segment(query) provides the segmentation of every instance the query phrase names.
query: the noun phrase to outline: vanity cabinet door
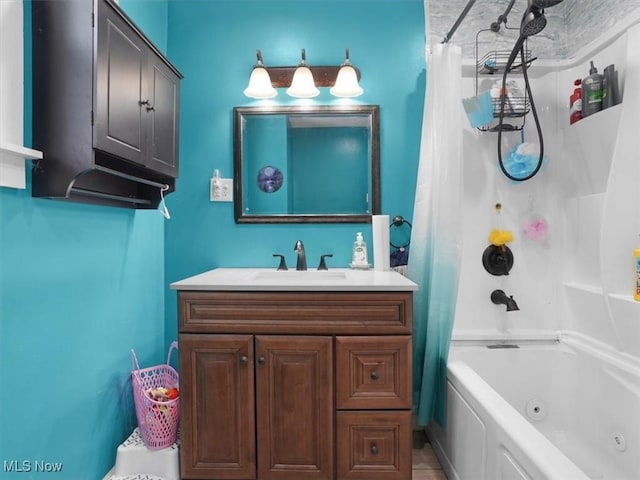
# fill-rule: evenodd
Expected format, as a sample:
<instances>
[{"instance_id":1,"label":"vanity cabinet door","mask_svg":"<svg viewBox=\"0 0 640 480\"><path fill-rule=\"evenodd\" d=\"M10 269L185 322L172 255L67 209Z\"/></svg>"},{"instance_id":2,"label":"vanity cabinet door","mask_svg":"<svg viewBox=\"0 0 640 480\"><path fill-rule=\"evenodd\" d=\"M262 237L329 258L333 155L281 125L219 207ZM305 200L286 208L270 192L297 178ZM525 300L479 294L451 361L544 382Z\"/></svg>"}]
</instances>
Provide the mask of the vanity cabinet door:
<instances>
[{"instance_id":1,"label":"vanity cabinet door","mask_svg":"<svg viewBox=\"0 0 640 480\"><path fill-rule=\"evenodd\" d=\"M256 337L256 387L257 409L258 474L259 480L282 480L323 479L330 480L334 478L334 442L333 339L327 336L285 336L265 335Z\"/></svg>"},{"instance_id":2,"label":"vanity cabinet door","mask_svg":"<svg viewBox=\"0 0 640 480\"><path fill-rule=\"evenodd\" d=\"M340 366L336 371L336 409L410 409L412 405L412 388L411 379L412 359L411 336L336 336L336 365Z\"/></svg>"},{"instance_id":3,"label":"vanity cabinet door","mask_svg":"<svg viewBox=\"0 0 640 480\"><path fill-rule=\"evenodd\" d=\"M412 476L411 410L390 411L340 411L336 413L337 433L337 480L410 480Z\"/></svg>"},{"instance_id":4,"label":"vanity cabinet door","mask_svg":"<svg viewBox=\"0 0 640 480\"><path fill-rule=\"evenodd\" d=\"M256 479L255 419L253 335L241 335L181 334L179 338L181 423L181 479Z\"/></svg>"}]
</instances>

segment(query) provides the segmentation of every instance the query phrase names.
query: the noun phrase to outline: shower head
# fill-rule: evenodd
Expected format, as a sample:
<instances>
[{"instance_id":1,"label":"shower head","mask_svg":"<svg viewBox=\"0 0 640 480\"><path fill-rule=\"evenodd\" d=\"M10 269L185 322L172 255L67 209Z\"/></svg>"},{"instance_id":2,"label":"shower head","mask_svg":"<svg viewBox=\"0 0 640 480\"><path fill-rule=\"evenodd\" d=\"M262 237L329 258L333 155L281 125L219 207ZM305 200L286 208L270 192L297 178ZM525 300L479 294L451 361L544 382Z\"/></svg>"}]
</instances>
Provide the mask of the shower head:
<instances>
[{"instance_id":1,"label":"shower head","mask_svg":"<svg viewBox=\"0 0 640 480\"><path fill-rule=\"evenodd\" d=\"M534 5L541 9L548 8L556 5L562 2L564 0L530 0L530 5Z\"/></svg>"},{"instance_id":2,"label":"shower head","mask_svg":"<svg viewBox=\"0 0 640 480\"><path fill-rule=\"evenodd\" d=\"M547 21L544 12L544 8L552 7L562 2L564 0L528 0L528 7L524 14L521 24L521 37L527 37L535 35L541 32L545 28Z\"/></svg>"},{"instance_id":3,"label":"shower head","mask_svg":"<svg viewBox=\"0 0 640 480\"><path fill-rule=\"evenodd\" d=\"M544 29L547 23L546 17L545 17L543 12L537 7L533 6L524 14L521 24L520 35L524 38L538 34Z\"/></svg>"}]
</instances>

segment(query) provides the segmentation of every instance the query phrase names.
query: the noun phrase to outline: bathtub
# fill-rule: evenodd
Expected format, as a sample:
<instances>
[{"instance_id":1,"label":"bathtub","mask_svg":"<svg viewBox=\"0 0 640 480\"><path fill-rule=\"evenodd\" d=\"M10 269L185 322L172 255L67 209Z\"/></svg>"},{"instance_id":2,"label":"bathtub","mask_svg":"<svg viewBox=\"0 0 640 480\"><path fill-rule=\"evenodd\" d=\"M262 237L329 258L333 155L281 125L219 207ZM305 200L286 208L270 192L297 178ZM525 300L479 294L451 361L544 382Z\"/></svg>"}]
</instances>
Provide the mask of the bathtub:
<instances>
[{"instance_id":1,"label":"bathtub","mask_svg":"<svg viewBox=\"0 0 640 480\"><path fill-rule=\"evenodd\" d=\"M430 439L450 480L594 480L640 480L640 366L636 359L609 352L579 338L569 339L551 344L522 344L517 348L490 348L486 345L452 345L448 364L446 429L435 423L427 428Z\"/></svg>"}]
</instances>

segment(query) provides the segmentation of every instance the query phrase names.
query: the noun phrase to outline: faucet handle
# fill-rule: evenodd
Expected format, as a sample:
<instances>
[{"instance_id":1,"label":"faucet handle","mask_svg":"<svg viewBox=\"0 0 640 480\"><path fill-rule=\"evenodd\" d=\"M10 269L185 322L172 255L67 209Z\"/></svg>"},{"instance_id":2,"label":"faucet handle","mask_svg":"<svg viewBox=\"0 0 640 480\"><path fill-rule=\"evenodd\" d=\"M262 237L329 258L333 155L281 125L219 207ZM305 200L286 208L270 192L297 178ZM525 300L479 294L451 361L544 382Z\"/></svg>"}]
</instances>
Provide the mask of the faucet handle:
<instances>
[{"instance_id":1,"label":"faucet handle","mask_svg":"<svg viewBox=\"0 0 640 480\"><path fill-rule=\"evenodd\" d=\"M324 254L320 256L320 262L318 267L317 270L328 270L327 266L325 262L325 258L328 257L330 258L333 257L333 254Z\"/></svg>"},{"instance_id":2,"label":"faucet handle","mask_svg":"<svg viewBox=\"0 0 640 480\"><path fill-rule=\"evenodd\" d=\"M288 270L285 260L285 256L281 254L273 254L273 258L278 257L280 258L279 266L277 268L278 271L283 270Z\"/></svg>"}]
</instances>

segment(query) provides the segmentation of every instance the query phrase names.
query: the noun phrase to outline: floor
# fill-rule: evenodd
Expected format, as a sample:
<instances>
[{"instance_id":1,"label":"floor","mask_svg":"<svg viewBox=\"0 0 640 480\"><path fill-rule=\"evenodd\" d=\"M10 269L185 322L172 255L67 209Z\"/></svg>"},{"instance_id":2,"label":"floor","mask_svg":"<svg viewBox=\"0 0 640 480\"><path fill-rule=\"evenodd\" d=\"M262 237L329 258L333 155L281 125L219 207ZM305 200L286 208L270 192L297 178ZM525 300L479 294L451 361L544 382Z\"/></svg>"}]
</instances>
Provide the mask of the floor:
<instances>
[{"instance_id":1,"label":"floor","mask_svg":"<svg viewBox=\"0 0 640 480\"><path fill-rule=\"evenodd\" d=\"M413 467L412 480L448 480L431 446L423 432L414 432L413 451Z\"/></svg>"}]
</instances>

